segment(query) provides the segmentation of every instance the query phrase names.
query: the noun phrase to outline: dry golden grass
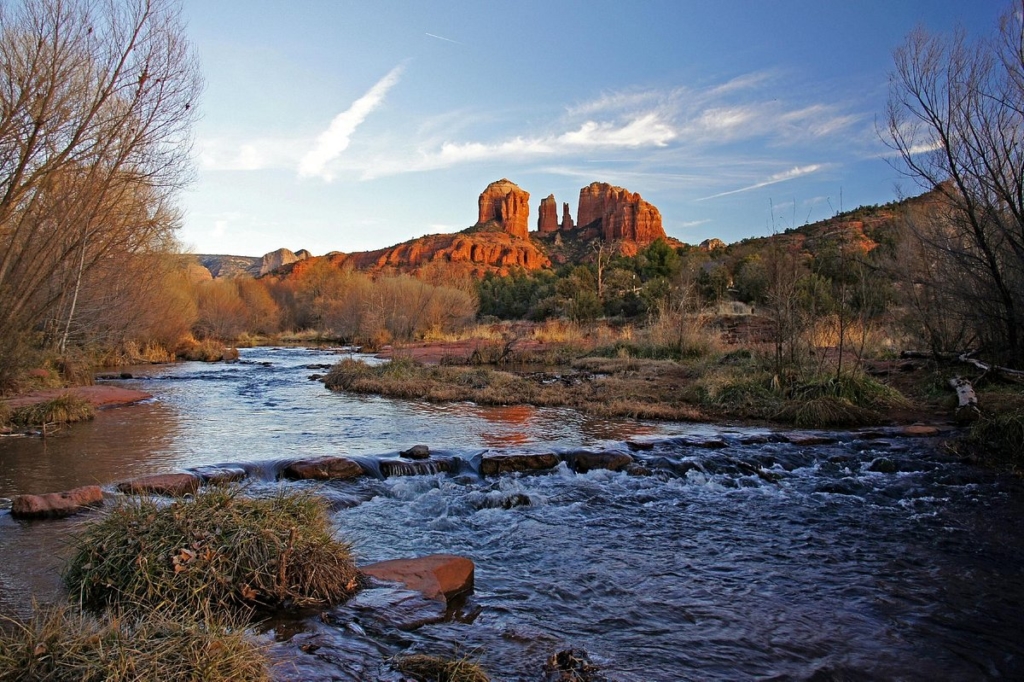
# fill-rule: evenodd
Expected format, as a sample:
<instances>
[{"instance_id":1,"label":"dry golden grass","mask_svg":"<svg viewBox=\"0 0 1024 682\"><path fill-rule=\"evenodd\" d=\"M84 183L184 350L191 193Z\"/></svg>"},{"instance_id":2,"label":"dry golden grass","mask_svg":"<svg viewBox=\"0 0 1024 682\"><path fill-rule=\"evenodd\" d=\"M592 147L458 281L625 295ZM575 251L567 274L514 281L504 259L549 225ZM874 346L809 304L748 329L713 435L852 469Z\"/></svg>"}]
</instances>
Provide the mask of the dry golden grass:
<instances>
[{"instance_id":1,"label":"dry golden grass","mask_svg":"<svg viewBox=\"0 0 1024 682\"><path fill-rule=\"evenodd\" d=\"M57 682L156 682L167 680L190 682L263 682L270 679L265 655L257 645L245 637L244 629L207 622L189 622L173 621L157 616L134 621L107 615L95 618L68 607L38 610L30 620L0 618L0 681L45 680Z\"/></svg>"},{"instance_id":2,"label":"dry golden grass","mask_svg":"<svg viewBox=\"0 0 1024 682\"><path fill-rule=\"evenodd\" d=\"M424 654L414 654L396 657L392 662L396 669L420 682L489 682L490 678L479 665L465 658L450 659Z\"/></svg>"},{"instance_id":3,"label":"dry golden grass","mask_svg":"<svg viewBox=\"0 0 1024 682\"><path fill-rule=\"evenodd\" d=\"M325 503L314 495L290 493L259 499L244 497L238 489L209 488L192 498L164 505L145 499L127 499L82 530L75 539L76 550L63 575L69 592L87 608L99 610L109 606L131 614L159 611L185 618L227 613L245 616L255 607L289 604L320 605L340 602L359 588L359 577L346 544L335 540Z\"/></svg>"}]
</instances>

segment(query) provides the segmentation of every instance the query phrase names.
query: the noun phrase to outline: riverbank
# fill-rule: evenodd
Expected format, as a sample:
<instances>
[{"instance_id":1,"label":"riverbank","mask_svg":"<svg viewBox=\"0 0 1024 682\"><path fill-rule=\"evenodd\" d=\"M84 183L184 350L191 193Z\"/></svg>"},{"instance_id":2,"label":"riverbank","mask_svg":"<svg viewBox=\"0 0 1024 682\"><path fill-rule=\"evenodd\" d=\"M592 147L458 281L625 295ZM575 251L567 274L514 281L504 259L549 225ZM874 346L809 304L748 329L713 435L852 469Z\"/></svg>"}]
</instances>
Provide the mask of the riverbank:
<instances>
[{"instance_id":1,"label":"riverbank","mask_svg":"<svg viewBox=\"0 0 1024 682\"><path fill-rule=\"evenodd\" d=\"M94 408L103 408L129 405L153 398L152 394L144 391L104 384L98 385L36 390L19 396L0 400L0 404L6 405L12 411L18 409L47 402L64 395L70 395L87 402Z\"/></svg>"}]
</instances>

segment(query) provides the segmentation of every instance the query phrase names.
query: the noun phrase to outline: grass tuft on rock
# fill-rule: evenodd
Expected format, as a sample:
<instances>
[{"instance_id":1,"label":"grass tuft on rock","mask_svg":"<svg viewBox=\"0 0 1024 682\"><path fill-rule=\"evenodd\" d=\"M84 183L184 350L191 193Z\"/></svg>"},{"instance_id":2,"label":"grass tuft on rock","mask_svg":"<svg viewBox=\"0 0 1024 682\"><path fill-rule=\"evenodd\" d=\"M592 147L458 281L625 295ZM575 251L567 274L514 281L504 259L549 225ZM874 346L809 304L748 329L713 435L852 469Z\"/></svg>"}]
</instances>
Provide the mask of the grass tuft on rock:
<instances>
[{"instance_id":1,"label":"grass tuft on rock","mask_svg":"<svg viewBox=\"0 0 1024 682\"><path fill-rule=\"evenodd\" d=\"M13 426L29 428L55 424L62 425L90 420L94 417L94 410L88 400L69 393L65 393L50 400L35 403L11 410L8 416L9 421Z\"/></svg>"},{"instance_id":2,"label":"grass tuft on rock","mask_svg":"<svg viewBox=\"0 0 1024 682\"><path fill-rule=\"evenodd\" d=\"M185 622L156 617L135 621L110 616L94 617L65 606L39 610L29 621L0 617L0 681L47 680L54 682L155 682L165 680L192 682L219 682L223 681L262 682L270 679L265 653L240 629L201 622Z\"/></svg>"},{"instance_id":3,"label":"grass tuft on rock","mask_svg":"<svg viewBox=\"0 0 1024 682\"><path fill-rule=\"evenodd\" d=\"M479 665L465 658L451 659L423 654L414 654L396 657L393 661L394 667L400 672L413 678L419 682L489 682L490 678Z\"/></svg>"},{"instance_id":4,"label":"grass tuft on rock","mask_svg":"<svg viewBox=\"0 0 1024 682\"><path fill-rule=\"evenodd\" d=\"M110 606L132 615L152 611L193 618L203 614L248 614L254 608L327 605L342 601L358 589L360 579L347 544L334 539L325 501L309 493L280 493L273 497L253 499L242 496L238 488L212 488L168 505L146 499L128 498L82 530L75 538L76 550L63 574L70 595L86 608L98 611Z\"/></svg>"}]
</instances>

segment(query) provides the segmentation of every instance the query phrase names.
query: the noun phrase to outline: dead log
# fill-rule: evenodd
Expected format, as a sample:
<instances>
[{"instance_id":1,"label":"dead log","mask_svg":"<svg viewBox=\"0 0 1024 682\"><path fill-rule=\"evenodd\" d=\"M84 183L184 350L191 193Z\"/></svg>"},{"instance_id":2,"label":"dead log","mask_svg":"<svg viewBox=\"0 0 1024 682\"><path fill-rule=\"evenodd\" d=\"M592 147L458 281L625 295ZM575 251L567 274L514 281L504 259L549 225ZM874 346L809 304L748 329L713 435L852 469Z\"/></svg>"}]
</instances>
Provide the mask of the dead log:
<instances>
[{"instance_id":1,"label":"dead log","mask_svg":"<svg viewBox=\"0 0 1024 682\"><path fill-rule=\"evenodd\" d=\"M969 364L989 374L989 372L1007 380L1019 383L1024 383L1024 371L1016 370L986 363L970 356L970 352L959 355L957 359L961 362Z\"/></svg>"},{"instance_id":2,"label":"dead log","mask_svg":"<svg viewBox=\"0 0 1024 682\"><path fill-rule=\"evenodd\" d=\"M981 414L978 404L977 396L970 381L961 377L954 377L949 380L949 384L953 387L957 394L958 400L958 405L955 412L955 417L958 422L963 423L972 422L980 418Z\"/></svg>"}]
</instances>

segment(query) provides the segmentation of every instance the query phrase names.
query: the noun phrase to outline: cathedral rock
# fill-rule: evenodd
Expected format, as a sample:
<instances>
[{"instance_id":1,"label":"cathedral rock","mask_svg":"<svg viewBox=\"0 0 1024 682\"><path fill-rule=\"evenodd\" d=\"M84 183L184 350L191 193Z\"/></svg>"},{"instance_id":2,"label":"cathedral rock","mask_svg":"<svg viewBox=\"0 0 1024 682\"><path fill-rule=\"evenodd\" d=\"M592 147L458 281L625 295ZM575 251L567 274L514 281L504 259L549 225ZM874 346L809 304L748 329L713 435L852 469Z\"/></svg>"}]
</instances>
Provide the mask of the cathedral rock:
<instances>
[{"instance_id":1,"label":"cathedral rock","mask_svg":"<svg viewBox=\"0 0 1024 682\"><path fill-rule=\"evenodd\" d=\"M479 197L479 210L478 225L493 221L501 225L505 232L515 237L528 239L529 193L523 190L514 183L506 179L501 179L490 184Z\"/></svg>"},{"instance_id":2,"label":"cathedral rock","mask_svg":"<svg viewBox=\"0 0 1024 682\"><path fill-rule=\"evenodd\" d=\"M660 213L656 207L641 198L640 193L632 193L625 189L604 183L595 182L581 189L578 207L577 224L580 229L594 229L606 242L619 241L630 241L642 246L667 237L663 227Z\"/></svg>"}]
</instances>

